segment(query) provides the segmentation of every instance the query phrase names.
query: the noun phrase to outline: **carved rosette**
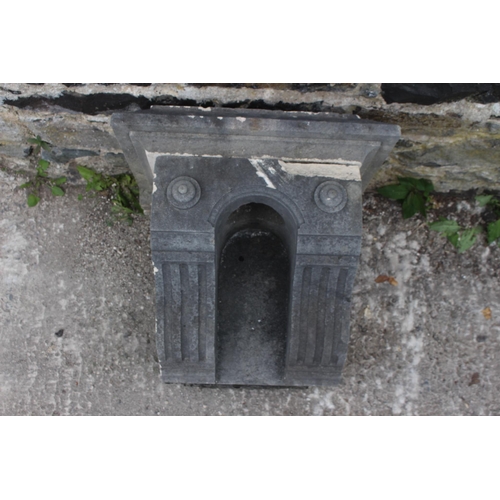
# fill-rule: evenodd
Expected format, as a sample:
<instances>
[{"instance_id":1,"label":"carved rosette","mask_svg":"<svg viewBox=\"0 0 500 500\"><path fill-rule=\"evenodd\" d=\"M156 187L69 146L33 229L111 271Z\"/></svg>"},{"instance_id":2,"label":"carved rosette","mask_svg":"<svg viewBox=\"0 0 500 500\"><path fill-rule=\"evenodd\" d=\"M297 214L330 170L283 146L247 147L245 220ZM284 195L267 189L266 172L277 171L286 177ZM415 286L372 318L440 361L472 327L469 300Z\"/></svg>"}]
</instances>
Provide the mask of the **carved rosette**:
<instances>
[{"instance_id":1,"label":"carved rosette","mask_svg":"<svg viewBox=\"0 0 500 500\"><path fill-rule=\"evenodd\" d=\"M333 181L325 181L316 188L314 195L315 202L318 208L327 213L334 213L342 210L345 206L347 202L347 193L345 188L337 182Z\"/></svg>"},{"instance_id":2,"label":"carved rosette","mask_svg":"<svg viewBox=\"0 0 500 500\"><path fill-rule=\"evenodd\" d=\"M199 183L193 178L186 176L180 176L171 181L167 189L167 198L170 204L179 209L187 209L191 208L197 204L201 195L201 189Z\"/></svg>"}]
</instances>

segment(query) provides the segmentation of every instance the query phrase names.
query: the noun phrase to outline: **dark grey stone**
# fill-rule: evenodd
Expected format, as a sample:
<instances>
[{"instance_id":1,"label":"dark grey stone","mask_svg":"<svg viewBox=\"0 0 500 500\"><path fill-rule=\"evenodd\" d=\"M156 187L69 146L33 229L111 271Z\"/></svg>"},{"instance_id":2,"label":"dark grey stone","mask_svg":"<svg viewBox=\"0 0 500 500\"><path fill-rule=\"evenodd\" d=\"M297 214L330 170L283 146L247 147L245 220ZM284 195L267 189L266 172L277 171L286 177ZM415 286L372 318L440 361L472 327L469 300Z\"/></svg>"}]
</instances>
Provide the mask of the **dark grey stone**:
<instances>
[{"instance_id":1,"label":"dark grey stone","mask_svg":"<svg viewBox=\"0 0 500 500\"><path fill-rule=\"evenodd\" d=\"M401 103L412 103L422 105L430 105L443 102L449 102L458 101L465 98L477 102L484 104L500 101L500 84L490 83L423 83L413 84L391 83L391 84L381 84L382 95L384 99L388 104L396 102Z\"/></svg>"},{"instance_id":2,"label":"dark grey stone","mask_svg":"<svg viewBox=\"0 0 500 500\"><path fill-rule=\"evenodd\" d=\"M156 285L157 348L164 382L293 386L328 385L338 383L346 356L349 333L351 291L360 255L362 191L400 137L399 127L324 113L291 113L270 111L160 107L144 112L114 114L111 123L141 188L141 204L151 211L151 239Z\"/></svg>"},{"instance_id":3,"label":"dark grey stone","mask_svg":"<svg viewBox=\"0 0 500 500\"><path fill-rule=\"evenodd\" d=\"M43 159L53 162L66 163L74 159L78 158L94 156L99 156L98 152L91 150L78 149L58 148L52 148L50 152L43 150L41 151L41 155Z\"/></svg>"}]
</instances>

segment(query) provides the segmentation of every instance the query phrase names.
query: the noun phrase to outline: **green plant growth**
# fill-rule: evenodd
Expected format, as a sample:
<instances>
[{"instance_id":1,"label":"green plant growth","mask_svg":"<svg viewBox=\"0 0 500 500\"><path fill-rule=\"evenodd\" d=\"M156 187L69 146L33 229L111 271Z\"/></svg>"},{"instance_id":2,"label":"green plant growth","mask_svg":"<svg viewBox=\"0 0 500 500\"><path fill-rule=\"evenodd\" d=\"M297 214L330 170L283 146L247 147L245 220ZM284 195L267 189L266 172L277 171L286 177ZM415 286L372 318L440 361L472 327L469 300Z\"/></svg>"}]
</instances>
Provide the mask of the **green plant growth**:
<instances>
[{"instance_id":1,"label":"green plant growth","mask_svg":"<svg viewBox=\"0 0 500 500\"><path fill-rule=\"evenodd\" d=\"M450 242L458 249L460 254L472 247L476 243L477 235L484 231L482 227L462 228L456 221L443 218L429 224L429 228L445 235ZM500 244L500 200L493 195L480 195L475 198L483 208L488 206L499 219L486 225L486 230L488 245L496 241Z\"/></svg>"},{"instance_id":2,"label":"green plant growth","mask_svg":"<svg viewBox=\"0 0 500 500\"><path fill-rule=\"evenodd\" d=\"M36 173L29 181L19 186L19 188L27 190L27 203L29 207L33 207L37 205L40 200L40 193L43 186L47 186L54 196L64 196L65 192L61 186L67 182L66 177L50 178L47 172L50 166L50 162L41 158L37 160ZM28 139L28 142L36 145L33 151L34 154L38 156L42 149L49 151L51 150L50 145L48 142L42 140L38 134L35 138Z\"/></svg>"},{"instance_id":3,"label":"green plant growth","mask_svg":"<svg viewBox=\"0 0 500 500\"><path fill-rule=\"evenodd\" d=\"M494 214L498 219L494 222L489 223L487 226L487 236L489 245L490 244L497 240L500 246L500 200L493 195L480 195L475 198L482 207L489 206L487 207L491 208Z\"/></svg>"},{"instance_id":4,"label":"green plant growth","mask_svg":"<svg viewBox=\"0 0 500 500\"><path fill-rule=\"evenodd\" d=\"M86 192L94 192L94 196L100 192L109 192L112 204L112 210L115 220L120 220L132 224L133 221L132 214L144 214L139 202L139 189L135 179L131 174L123 174L115 176L108 176L97 172L85 166L78 166L77 169L81 176L86 182ZM83 199L83 195L79 195L79 200ZM112 220L108 223L112 224Z\"/></svg>"},{"instance_id":5,"label":"green plant growth","mask_svg":"<svg viewBox=\"0 0 500 500\"><path fill-rule=\"evenodd\" d=\"M459 253L463 253L474 245L477 239L477 235L482 232L482 227L466 228L461 227L456 221L443 218L440 218L439 220L429 224L429 228L434 231L441 233L458 249Z\"/></svg>"},{"instance_id":6,"label":"green plant growth","mask_svg":"<svg viewBox=\"0 0 500 500\"><path fill-rule=\"evenodd\" d=\"M418 213L419 213L426 219L429 202L430 193L434 191L434 187L431 181L425 179L421 179L404 177L398 177L398 184L383 186L377 190L380 195L393 200L398 200L402 202L402 210L403 218L407 219Z\"/></svg>"},{"instance_id":7,"label":"green plant growth","mask_svg":"<svg viewBox=\"0 0 500 500\"><path fill-rule=\"evenodd\" d=\"M489 244L497 241L500 246L500 199L492 195L480 195L475 198L481 206L489 208L497 220L493 222L488 223L484 229L480 226L474 227L463 227L453 220L442 218L428 225L430 229L442 234L462 253L472 247L477 241L477 235L486 230L487 238ZM378 193L384 197L402 202L402 213L406 220L419 212L425 219L430 203L430 195L434 190L433 183L425 179L398 177L398 183L379 188Z\"/></svg>"}]
</instances>

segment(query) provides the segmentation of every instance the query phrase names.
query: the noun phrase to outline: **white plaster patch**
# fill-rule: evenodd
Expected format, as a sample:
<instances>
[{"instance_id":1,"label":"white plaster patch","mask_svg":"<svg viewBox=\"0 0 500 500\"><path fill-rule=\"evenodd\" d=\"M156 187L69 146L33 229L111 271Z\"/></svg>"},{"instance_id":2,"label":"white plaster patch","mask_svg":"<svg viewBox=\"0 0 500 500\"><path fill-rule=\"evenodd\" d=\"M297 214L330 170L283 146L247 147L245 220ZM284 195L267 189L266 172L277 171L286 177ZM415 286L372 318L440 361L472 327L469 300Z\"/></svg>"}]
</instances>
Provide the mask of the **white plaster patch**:
<instances>
[{"instance_id":1,"label":"white plaster patch","mask_svg":"<svg viewBox=\"0 0 500 500\"><path fill-rule=\"evenodd\" d=\"M277 189L276 188L270 179L261 166L262 160L255 159L251 159L249 160L256 170L257 176L263 178L266 183L266 186L273 189Z\"/></svg>"},{"instance_id":2,"label":"white plaster patch","mask_svg":"<svg viewBox=\"0 0 500 500\"><path fill-rule=\"evenodd\" d=\"M344 160L339 160L334 163L292 163L279 160L279 163L283 171L293 176L296 175L311 177L328 177L345 180L361 181L360 168L362 163L358 162L344 162Z\"/></svg>"},{"instance_id":3,"label":"white plaster patch","mask_svg":"<svg viewBox=\"0 0 500 500\"><path fill-rule=\"evenodd\" d=\"M223 120L223 117L218 116L217 119L222 120Z\"/></svg>"},{"instance_id":4,"label":"white plaster patch","mask_svg":"<svg viewBox=\"0 0 500 500\"><path fill-rule=\"evenodd\" d=\"M153 181L153 186L152 193L154 194L157 190L156 182L155 184Z\"/></svg>"},{"instance_id":5,"label":"white plaster patch","mask_svg":"<svg viewBox=\"0 0 500 500\"><path fill-rule=\"evenodd\" d=\"M236 117L236 121L237 120L241 122L245 122L246 120L246 118L244 117Z\"/></svg>"},{"instance_id":6,"label":"white plaster patch","mask_svg":"<svg viewBox=\"0 0 500 500\"><path fill-rule=\"evenodd\" d=\"M154 267L154 274L156 275L159 271L159 270L155 265Z\"/></svg>"}]
</instances>

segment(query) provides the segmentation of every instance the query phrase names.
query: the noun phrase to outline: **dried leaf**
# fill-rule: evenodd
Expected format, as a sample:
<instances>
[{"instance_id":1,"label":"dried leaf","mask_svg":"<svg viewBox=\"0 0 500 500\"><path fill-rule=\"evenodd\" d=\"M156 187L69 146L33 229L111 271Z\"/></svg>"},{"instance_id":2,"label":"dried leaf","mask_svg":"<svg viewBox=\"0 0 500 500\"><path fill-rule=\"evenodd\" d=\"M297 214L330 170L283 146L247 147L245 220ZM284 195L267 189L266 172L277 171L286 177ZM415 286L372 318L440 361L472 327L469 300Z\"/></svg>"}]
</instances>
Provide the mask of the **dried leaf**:
<instances>
[{"instance_id":1,"label":"dried leaf","mask_svg":"<svg viewBox=\"0 0 500 500\"><path fill-rule=\"evenodd\" d=\"M381 283L388 282L392 285L395 286L399 285L398 284L397 280L393 277L392 277L385 275L379 275L375 280L376 283Z\"/></svg>"},{"instance_id":2,"label":"dried leaf","mask_svg":"<svg viewBox=\"0 0 500 500\"><path fill-rule=\"evenodd\" d=\"M491 320L492 316L491 308L490 307L486 307L486 308L482 310L482 313L486 320Z\"/></svg>"},{"instance_id":3,"label":"dried leaf","mask_svg":"<svg viewBox=\"0 0 500 500\"><path fill-rule=\"evenodd\" d=\"M480 382L480 377L478 372L476 372L471 375L471 379L468 385L470 386L481 383Z\"/></svg>"}]
</instances>

